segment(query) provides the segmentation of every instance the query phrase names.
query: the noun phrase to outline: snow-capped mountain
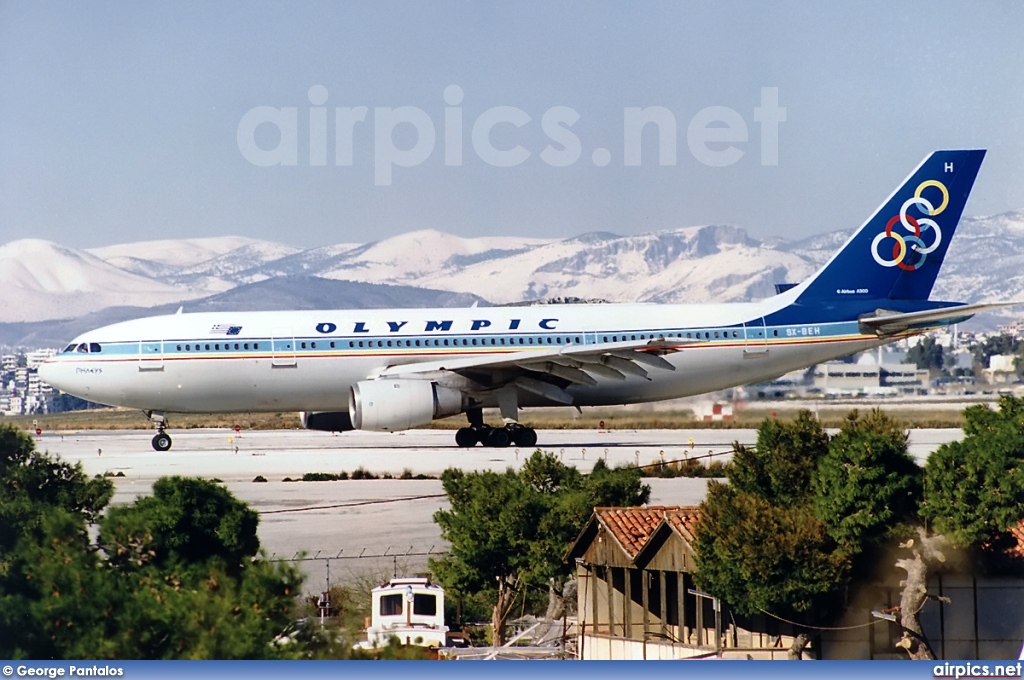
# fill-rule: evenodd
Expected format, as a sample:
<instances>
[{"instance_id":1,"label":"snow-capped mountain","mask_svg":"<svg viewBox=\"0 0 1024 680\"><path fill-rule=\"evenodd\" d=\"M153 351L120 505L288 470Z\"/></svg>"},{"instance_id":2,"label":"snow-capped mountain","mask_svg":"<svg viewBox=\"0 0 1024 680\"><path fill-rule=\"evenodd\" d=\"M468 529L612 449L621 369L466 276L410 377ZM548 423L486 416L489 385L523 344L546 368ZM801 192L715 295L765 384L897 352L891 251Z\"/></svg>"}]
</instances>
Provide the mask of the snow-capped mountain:
<instances>
[{"instance_id":1,"label":"snow-capped mountain","mask_svg":"<svg viewBox=\"0 0 1024 680\"><path fill-rule=\"evenodd\" d=\"M775 283L801 281L822 265L845 242L849 232L834 232L794 241L758 241L736 226L708 225L630 236L595 232L564 240L505 237L464 238L433 230L412 232L366 244L345 243L304 250L281 244L236 237L136 243L79 251L40 241L16 241L0 248L0 322L72 318L114 305L150 307L233 291L229 299L247 308L259 308L259 287L246 286L273 279L303 277L407 287L386 292L389 304L417 306L434 299L439 291L474 295L494 303L510 303L564 296L623 302L727 302L760 299L773 294ZM932 297L970 302L1024 298L1024 211L962 220ZM323 305L335 299L321 288L310 304ZM426 297L408 294L413 289L434 289ZM289 295L298 295L301 287L289 283ZM1006 310L1006 316L1017 317L1022 310Z\"/></svg>"},{"instance_id":2,"label":"snow-capped mountain","mask_svg":"<svg viewBox=\"0 0 1024 680\"><path fill-rule=\"evenodd\" d=\"M32 321L75 317L108 307L123 305L153 305L202 297L204 292L169 284L156 278L134 273L111 264L87 252L64 247L52 242L35 239L25 239L0 245L0 321Z\"/></svg>"}]
</instances>

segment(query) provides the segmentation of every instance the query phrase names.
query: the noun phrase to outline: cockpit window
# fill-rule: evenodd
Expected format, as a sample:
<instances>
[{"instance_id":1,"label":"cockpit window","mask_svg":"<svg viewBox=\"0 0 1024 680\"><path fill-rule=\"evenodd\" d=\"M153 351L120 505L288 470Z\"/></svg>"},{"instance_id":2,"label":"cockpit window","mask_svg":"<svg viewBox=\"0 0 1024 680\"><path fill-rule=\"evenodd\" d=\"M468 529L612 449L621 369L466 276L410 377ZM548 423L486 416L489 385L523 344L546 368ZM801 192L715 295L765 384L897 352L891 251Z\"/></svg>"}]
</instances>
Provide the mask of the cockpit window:
<instances>
[{"instance_id":1,"label":"cockpit window","mask_svg":"<svg viewBox=\"0 0 1024 680\"><path fill-rule=\"evenodd\" d=\"M89 343L89 353L101 353L101 347L99 343Z\"/></svg>"},{"instance_id":2,"label":"cockpit window","mask_svg":"<svg viewBox=\"0 0 1024 680\"><path fill-rule=\"evenodd\" d=\"M69 345L62 351L66 353L74 351L77 346L75 343L73 343Z\"/></svg>"},{"instance_id":3,"label":"cockpit window","mask_svg":"<svg viewBox=\"0 0 1024 680\"><path fill-rule=\"evenodd\" d=\"M82 353L88 353L89 351L88 344L86 343L80 343L77 348L77 352Z\"/></svg>"}]
</instances>

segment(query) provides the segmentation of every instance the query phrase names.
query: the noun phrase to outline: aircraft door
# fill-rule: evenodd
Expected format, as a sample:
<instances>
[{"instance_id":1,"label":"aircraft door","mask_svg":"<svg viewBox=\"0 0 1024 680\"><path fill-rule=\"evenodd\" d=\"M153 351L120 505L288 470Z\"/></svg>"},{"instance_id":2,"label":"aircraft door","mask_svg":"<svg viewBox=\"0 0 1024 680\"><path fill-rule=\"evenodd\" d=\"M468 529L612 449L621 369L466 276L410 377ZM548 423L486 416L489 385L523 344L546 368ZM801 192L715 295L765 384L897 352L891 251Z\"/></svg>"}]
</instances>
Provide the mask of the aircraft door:
<instances>
[{"instance_id":1,"label":"aircraft door","mask_svg":"<svg viewBox=\"0 0 1024 680\"><path fill-rule=\"evenodd\" d=\"M754 358L767 357L769 352L767 330L763 316L753 321L744 323L744 337L745 337L743 354L744 358Z\"/></svg>"},{"instance_id":2,"label":"aircraft door","mask_svg":"<svg viewBox=\"0 0 1024 680\"><path fill-rule=\"evenodd\" d=\"M139 371L164 371L164 354L162 341L140 341L139 346L139 360L138 367Z\"/></svg>"},{"instance_id":3,"label":"aircraft door","mask_svg":"<svg viewBox=\"0 0 1024 680\"><path fill-rule=\"evenodd\" d=\"M294 337L289 333L283 333L275 334L271 341L272 349L272 368L288 368L297 366L297 357Z\"/></svg>"}]
</instances>

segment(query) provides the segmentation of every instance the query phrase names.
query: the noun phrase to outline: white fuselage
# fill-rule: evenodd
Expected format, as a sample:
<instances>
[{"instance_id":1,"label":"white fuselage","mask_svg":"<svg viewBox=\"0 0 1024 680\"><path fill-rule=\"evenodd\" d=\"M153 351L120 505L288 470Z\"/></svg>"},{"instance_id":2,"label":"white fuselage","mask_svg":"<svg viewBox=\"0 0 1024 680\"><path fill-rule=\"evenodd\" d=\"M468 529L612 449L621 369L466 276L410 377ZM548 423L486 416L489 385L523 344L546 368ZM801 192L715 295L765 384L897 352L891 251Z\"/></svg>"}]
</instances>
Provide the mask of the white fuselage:
<instances>
[{"instance_id":1,"label":"white fuselage","mask_svg":"<svg viewBox=\"0 0 1024 680\"><path fill-rule=\"evenodd\" d=\"M896 339L861 334L856 322L764 326L763 317L787 302L779 296L760 303L709 305L600 304L453 309L355 310L177 314L124 322L86 333L42 367L43 379L66 392L94 402L161 412L346 411L352 384L373 378L388 367L440 359L646 338L679 339L680 350L664 356L677 370L650 369L649 379L630 375L623 381L597 377L597 385L570 385L565 388L578 406L638 403L687 396L769 379L796 369L868 349ZM542 397L522 395L520 406L553 405ZM494 405L485 390L477 395L485 405ZM79 351L83 344L99 351Z\"/></svg>"}]
</instances>

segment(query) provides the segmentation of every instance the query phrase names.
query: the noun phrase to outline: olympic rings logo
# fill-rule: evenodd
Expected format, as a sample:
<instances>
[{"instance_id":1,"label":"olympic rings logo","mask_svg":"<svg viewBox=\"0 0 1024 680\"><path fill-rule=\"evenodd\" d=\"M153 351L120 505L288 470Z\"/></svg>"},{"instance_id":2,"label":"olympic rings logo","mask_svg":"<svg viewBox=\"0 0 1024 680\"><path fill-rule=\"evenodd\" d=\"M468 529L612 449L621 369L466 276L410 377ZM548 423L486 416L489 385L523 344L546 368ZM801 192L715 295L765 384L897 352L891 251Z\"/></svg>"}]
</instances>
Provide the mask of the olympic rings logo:
<instances>
[{"instance_id":1,"label":"olympic rings logo","mask_svg":"<svg viewBox=\"0 0 1024 680\"><path fill-rule=\"evenodd\" d=\"M941 229L935 221L926 217L914 218L906 213L911 205L917 205L928 217L934 217L943 212L949 204L949 191L941 182L934 180L926 180L918 186L913 196L902 205L898 215L889 220L884 231L880 233L873 239L871 249L874 260L883 267L897 266L906 271L918 270L925 262L928 254L936 250L942 241ZM941 191L943 201L937 208L921 195L927 187L934 187ZM886 239L893 239L892 259L884 259L879 253L879 245ZM926 246L922 234L927 231L934 231L934 237L930 246ZM913 265L905 261L910 250L921 256ZM909 233L905 235L892 229L898 223Z\"/></svg>"}]
</instances>

